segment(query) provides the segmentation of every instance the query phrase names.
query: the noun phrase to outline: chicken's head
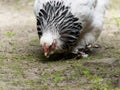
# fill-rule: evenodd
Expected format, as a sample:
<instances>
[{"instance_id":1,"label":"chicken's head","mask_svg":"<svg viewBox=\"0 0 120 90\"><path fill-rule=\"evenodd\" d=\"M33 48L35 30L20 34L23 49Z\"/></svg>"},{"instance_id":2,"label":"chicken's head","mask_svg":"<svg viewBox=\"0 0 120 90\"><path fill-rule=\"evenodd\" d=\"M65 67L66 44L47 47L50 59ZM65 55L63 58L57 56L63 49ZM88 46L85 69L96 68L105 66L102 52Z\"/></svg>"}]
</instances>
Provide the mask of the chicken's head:
<instances>
[{"instance_id":1,"label":"chicken's head","mask_svg":"<svg viewBox=\"0 0 120 90\"><path fill-rule=\"evenodd\" d=\"M53 40L52 44L48 45L50 44L44 43L42 47L43 47L44 52L44 56L47 57L49 57L49 55L53 54L56 47L56 42L57 44L56 40Z\"/></svg>"}]
</instances>

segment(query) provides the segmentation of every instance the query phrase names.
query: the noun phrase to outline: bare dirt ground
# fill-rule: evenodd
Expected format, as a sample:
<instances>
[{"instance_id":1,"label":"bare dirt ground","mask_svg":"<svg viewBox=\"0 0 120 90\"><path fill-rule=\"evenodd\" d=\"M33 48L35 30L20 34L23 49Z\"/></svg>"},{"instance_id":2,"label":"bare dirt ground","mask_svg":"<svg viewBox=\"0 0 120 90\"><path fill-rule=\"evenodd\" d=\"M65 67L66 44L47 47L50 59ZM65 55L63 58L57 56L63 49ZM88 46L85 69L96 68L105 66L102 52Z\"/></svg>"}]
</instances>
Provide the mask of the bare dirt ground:
<instances>
[{"instance_id":1,"label":"bare dirt ground","mask_svg":"<svg viewBox=\"0 0 120 90\"><path fill-rule=\"evenodd\" d=\"M101 47L95 49L91 56L85 59L75 60L63 60L55 61L46 59L41 55L42 51L40 48L36 28L36 23L33 11L32 4L32 3L27 4L21 3L16 4L10 3L6 4L5 2L0 1L0 90L120 90L120 56L120 11L118 10L114 11L113 9L108 11L107 12L105 18L105 25L104 30L99 39L97 43L100 44ZM97 59L103 59L106 58L116 58L115 61L111 64L107 60L107 64L103 63L104 64L97 63L93 64L86 63L88 60L93 61ZM117 59L117 63L114 62L116 62Z\"/></svg>"}]
</instances>

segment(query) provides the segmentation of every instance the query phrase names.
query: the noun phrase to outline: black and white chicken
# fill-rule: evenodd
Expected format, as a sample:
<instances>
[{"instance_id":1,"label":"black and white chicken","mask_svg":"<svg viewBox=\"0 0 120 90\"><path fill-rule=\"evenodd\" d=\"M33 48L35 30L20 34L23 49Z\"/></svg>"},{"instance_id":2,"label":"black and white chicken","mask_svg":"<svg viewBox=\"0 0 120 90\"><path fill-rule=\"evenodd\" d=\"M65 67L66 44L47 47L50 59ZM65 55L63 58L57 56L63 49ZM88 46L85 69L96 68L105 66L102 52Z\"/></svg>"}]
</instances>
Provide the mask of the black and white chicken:
<instances>
[{"instance_id":1,"label":"black and white chicken","mask_svg":"<svg viewBox=\"0 0 120 90\"><path fill-rule=\"evenodd\" d=\"M81 48L85 48L87 45L92 44L96 41L100 34L103 29L104 16L109 0L67 0L35 0L34 9L35 14L37 21L37 29L40 40L40 45L43 47L44 51L44 55L47 57L52 54L54 53L63 52L67 52L76 53L76 54L80 52Z\"/></svg>"}]
</instances>

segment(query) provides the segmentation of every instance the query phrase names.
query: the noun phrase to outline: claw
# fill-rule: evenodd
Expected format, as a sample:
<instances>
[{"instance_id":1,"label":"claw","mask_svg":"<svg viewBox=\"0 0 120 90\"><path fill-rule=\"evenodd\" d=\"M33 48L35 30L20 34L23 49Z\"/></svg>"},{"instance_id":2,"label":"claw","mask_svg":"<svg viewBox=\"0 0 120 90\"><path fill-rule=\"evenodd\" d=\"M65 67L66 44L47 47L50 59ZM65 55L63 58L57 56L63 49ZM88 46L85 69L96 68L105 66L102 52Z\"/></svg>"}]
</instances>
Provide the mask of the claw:
<instances>
[{"instance_id":1,"label":"claw","mask_svg":"<svg viewBox=\"0 0 120 90\"><path fill-rule=\"evenodd\" d=\"M96 48L100 48L101 46L97 44L96 44L92 47Z\"/></svg>"}]
</instances>

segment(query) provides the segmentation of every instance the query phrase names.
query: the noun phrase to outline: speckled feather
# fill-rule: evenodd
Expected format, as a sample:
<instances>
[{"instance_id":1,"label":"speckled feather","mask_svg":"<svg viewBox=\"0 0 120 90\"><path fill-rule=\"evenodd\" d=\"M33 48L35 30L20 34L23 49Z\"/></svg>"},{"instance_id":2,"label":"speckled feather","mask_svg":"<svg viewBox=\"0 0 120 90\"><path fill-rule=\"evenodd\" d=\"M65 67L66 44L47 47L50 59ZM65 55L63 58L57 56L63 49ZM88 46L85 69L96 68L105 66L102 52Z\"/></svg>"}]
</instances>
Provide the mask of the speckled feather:
<instances>
[{"instance_id":1,"label":"speckled feather","mask_svg":"<svg viewBox=\"0 0 120 90\"><path fill-rule=\"evenodd\" d=\"M107 8L109 1L109 0L69 0L35 0L34 9L35 14L37 21L37 28L39 36L41 36L40 40L40 44L42 45L46 42L49 47L55 38L57 41L57 50L55 51L61 51L61 49L65 50L71 48L71 46L73 47L71 52L79 53L76 51L79 51L80 48L84 48L87 46L85 45L93 44L95 44L94 43L100 35L103 29L103 25L104 19L105 11Z\"/></svg>"},{"instance_id":2,"label":"speckled feather","mask_svg":"<svg viewBox=\"0 0 120 90\"><path fill-rule=\"evenodd\" d=\"M60 37L60 39L63 43L64 41L63 48L64 48L68 49L73 46L77 43L77 38L78 40L80 33L81 28L82 30L82 26L81 24L78 20L80 19L76 17L70 12L70 7L66 6L65 6L63 2L55 1L50 1L48 2L44 4L43 3L43 7L44 8L40 9L39 14L37 17L37 28L39 36L43 35L41 34L47 31L45 30L51 30L52 33L52 29L48 29L51 28L55 27L55 29L58 33L59 31Z\"/></svg>"}]
</instances>

